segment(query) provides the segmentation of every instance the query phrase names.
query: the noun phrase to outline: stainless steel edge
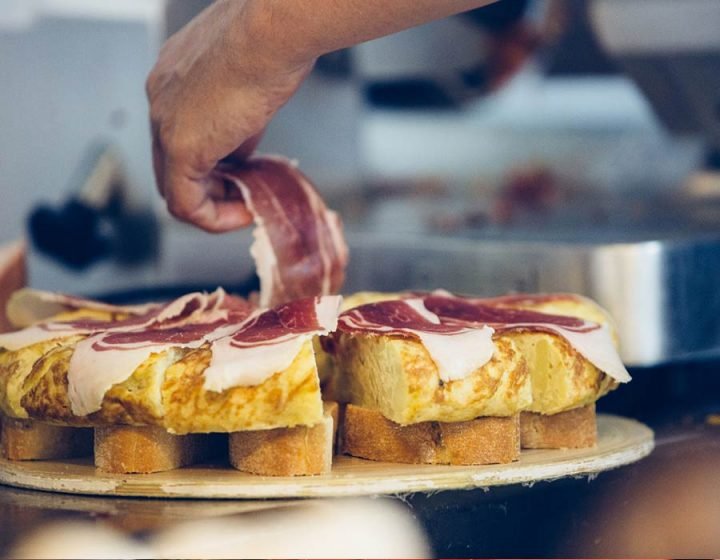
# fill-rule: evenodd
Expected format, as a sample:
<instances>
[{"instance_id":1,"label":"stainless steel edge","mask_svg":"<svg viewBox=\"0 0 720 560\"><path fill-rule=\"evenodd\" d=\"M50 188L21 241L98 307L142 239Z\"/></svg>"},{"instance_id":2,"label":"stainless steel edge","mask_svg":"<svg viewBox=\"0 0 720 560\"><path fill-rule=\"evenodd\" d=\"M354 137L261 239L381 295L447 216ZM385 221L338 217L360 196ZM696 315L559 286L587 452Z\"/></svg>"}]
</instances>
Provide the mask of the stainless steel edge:
<instances>
[{"instance_id":1,"label":"stainless steel edge","mask_svg":"<svg viewBox=\"0 0 720 560\"><path fill-rule=\"evenodd\" d=\"M351 258L345 291L423 289L444 288L455 292L490 296L510 292L543 292L564 291L583 294L596 300L611 313L617 323L623 360L631 366L649 366L716 352L720 346L720 240L713 238L683 241L653 241L623 244L565 244L537 242L480 241L464 238L408 235L350 234Z\"/></svg>"}]
</instances>

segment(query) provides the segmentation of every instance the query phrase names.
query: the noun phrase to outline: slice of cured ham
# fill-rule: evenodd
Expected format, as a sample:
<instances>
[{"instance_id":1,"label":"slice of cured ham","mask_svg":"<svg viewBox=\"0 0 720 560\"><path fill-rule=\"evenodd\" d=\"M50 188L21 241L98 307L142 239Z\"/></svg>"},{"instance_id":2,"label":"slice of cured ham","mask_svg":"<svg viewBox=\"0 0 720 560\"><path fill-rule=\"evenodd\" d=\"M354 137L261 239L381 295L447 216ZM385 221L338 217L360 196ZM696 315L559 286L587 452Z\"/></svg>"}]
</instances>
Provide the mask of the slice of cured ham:
<instances>
[{"instance_id":1,"label":"slice of cured ham","mask_svg":"<svg viewBox=\"0 0 720 560\"><path fill-rule=\"evenodd\" d=\"M260 281L260 307L269 307L299 298L337 293L342 286L348 253L339 216L327 208L311 183L289 159L273 156L254 156L240 167L223 169L222 176L238 188L255 220L254 241L251 251Z\"/></svg>"},{"instance_id":2,"label":"slice of cured ham","mask_svg":"<svg viewBox=\"0 0 720 560\"><path fill-rule=\"evenodd\" d=\"M315 336L328 334L336 329L342 296L324 296L297 300L266 310L257 311L231 335L215 340L212 344L212 358L209 366L204 373L204 389L219 392L232 387L243 385L258 385L276 373L284 370L290 366L303 344Z\"/></svg>"},{"instance_id":3,"label":"slice of cured ham","mask_svg":"<svg viewBox=\"0 0 720 560\"><path fill-rule=\"evenodd\" d=\"M442 379L464 377L488 361L494 352L492 340L475 346L458 343L449 335L453 330L476 329L490 333L523 332L545 332L561 336L566 340L582 355L607 375L621 382L629 381L630 377L620 359L608 328L599 324L575 318L497 306L487 304L493 300L463 298L444 292L423 295L415 294L407 299L381 302L358 307L342 314L339 320L339 330L350 333L359 332L412 336L421 340L437 365ZM451 357L463 352L477 356L472 370L469 365L463 370L442 370L449 366L446 356ZM427 318L435 316L438 324ZM417 311L420 305L423 309L422 313ZM433 342L426 342L431 335Z\"/></svg>"},{"instance_id":4,"label":"slice of cured ham","mask_svg":"<svg viewBox=\"0 0 720 560\"><path fill-rule=\"evenodd\" d=\"M76 335L88 335L93 333L168 328L194 322L211 322L221 319L237 319L238 315L244 318L250 313L251 305L244 300L227 294L220 288L211 294L197 292L185 295L165 305L153 304L146 307L143 314L139 313L141 307L137 307L137 312L126 319L114 321L87 319L59 322L50 321L35 324L19 331L0 334L0 347L9 350L16 350L39 342ZM79 309L119 309L114 306L102 307L104 304L90 300L75 299ZM85 307L78 302L87 302L89 307Z\"/></svg>"},{"instance_id":5,"label":"slice of cured ham","mask_svg":"<svg viewBox=\"0 0 720 560\"><path fill-rule=\"evenodd\" d=\"M515 331L544 332L559 335L569 342L573 348L599 369L619 382L629 382L631 378L621 360L613 342L610 331L607 326L577 318L543 313L533 311L487 305L484 300L442 295L431 294L424 298L424 303L427 308L448 322L457 321L462 324L488 325L498 333Z\"/></svg>"}]
</instances>

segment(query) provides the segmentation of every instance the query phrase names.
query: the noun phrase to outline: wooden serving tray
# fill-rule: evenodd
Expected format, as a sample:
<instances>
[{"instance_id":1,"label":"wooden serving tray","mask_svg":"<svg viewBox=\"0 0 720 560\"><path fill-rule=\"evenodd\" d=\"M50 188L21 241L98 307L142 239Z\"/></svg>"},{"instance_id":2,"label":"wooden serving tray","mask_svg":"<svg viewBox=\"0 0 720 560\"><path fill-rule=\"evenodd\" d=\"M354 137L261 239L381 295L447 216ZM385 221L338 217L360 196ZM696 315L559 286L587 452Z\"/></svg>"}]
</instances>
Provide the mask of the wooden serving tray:
<instances>
[{"instance_id":1,"label":"wooden serving tray","mask_svg":"<svg viewBox=\"0 0 720 560\"><path fill-rule=\"evenodd\" d=\"M218 499L248 499L357 496L478 488L550 480L570 476L590 475L634 462L648 455L654 447L653 431L643 424L627 418L599 414L598 419L599 440L596 448L573 450L541 450L523 451L519 461L505 465L469 466L409 465L374 462L343 456L335 457L332 473L326 475L307 477L264 477L242 473L225 466L196 466L155 474L122 475L103 473L95 469L91 459L52 461L16 462L0 459L0 483L22 488L77 494L136 497Z\"/></svg>"}]
</instances>

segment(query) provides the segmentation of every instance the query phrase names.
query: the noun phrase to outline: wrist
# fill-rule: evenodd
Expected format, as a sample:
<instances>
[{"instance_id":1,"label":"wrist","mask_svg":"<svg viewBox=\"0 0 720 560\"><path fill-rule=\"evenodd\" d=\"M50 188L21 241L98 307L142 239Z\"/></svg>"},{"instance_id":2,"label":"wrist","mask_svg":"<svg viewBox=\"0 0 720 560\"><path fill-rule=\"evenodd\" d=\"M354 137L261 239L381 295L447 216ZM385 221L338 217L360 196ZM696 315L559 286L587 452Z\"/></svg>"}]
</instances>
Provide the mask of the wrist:
<instances>
[{"instance_id":1,"label":"wrist","mask_svg":"<svg viewBox=\"0 0 720 560\"><path fill-rule=\"evenodd\" d=\"M238 21L240 27L237 31L237 35L253 52L258 54L260 63L267 69L278 72L294 72L311 64L323 53L313 46L313 42L303 35L301 26L291 17L294 3L287 0L246 0L242 2L235 0L228 0L237 4L242 3L242 13Z\"/></svg>"}]
</instances>

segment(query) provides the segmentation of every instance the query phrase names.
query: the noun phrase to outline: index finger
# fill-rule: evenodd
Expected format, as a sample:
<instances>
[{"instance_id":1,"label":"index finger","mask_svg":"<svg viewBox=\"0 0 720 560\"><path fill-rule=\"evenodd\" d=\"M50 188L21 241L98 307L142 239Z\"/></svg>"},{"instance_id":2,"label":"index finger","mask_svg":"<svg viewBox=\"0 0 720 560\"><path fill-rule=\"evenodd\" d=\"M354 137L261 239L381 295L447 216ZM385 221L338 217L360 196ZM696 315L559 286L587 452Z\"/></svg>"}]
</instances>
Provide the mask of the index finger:
<instances>
[{"instance_id":1,"label":"index finger","mask_svg":"<svg viewBox=\"0 0 720 560\"><path fill-rule=\"evenodd\" d=\"M193 177L176 167L169 167L165 165L162 173L164 181L163 189L168 208L172 215L181 220L199 227L209 232L218 233L230 231L248 226L252 223L252 216L242 200L226 190L223 180L216 176L212 172L204 176Z\"/></svg>"}]
</instances>

